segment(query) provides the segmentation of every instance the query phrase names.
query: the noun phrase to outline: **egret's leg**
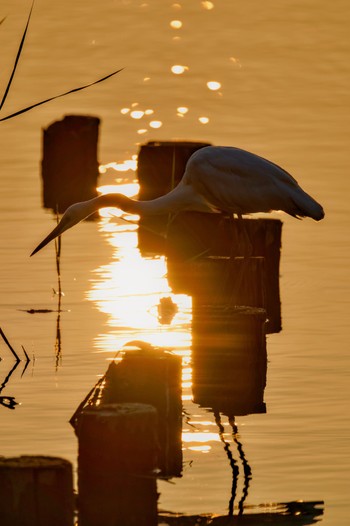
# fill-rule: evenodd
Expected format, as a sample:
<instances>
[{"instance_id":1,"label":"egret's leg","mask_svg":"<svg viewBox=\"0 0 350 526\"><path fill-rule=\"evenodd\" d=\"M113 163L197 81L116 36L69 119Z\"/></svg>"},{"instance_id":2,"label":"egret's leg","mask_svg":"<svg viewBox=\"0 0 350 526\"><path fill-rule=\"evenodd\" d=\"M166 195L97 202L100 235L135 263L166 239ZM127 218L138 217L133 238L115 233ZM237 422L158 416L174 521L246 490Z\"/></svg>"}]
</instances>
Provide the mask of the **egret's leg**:
<instances>
[{"instance_id":1,"label":"egret's leg","mask_svg":"<svg viewBox=\"0 0 350 526\"><path fill-rule=\"evenodd\" d=\"M227 278L224 285L227 291L230 291L228 303L230 305L238 305L241 300L241 293L244 288L244 282L246 275L246 266L244 263L244 259L252 255L253 251L253 246L244 220L241 214L237 214L237 219L232 214L230 217L231 245L230 252L230 257L227 263Z\"/></svg>"},{"instance_id":2,"label":"egret's leg","mask_svg":"<svg viewBox=\"0 0 350 526\"><path fill-rule=\"evenodd\" d=\"M245 221L242 216L241 214L237 214L238 219L238 223L239 237L242 241L242 250L241 252L243 257L247 257L252 256L253 252L253 245L246 227Z\"/></svg>"},{"instance_id":3,"label":"egret's leg","mask_svg":"<svg viewBox=\"0 0 350 526\"><path fill-rule=\"evenodd\" d=\"M232 213L229 216L230 240L230 252L226 267L226 278L224 281L224 288L226 292L229 292L228 297L228 305L230 306L238 304L239 298L239 292L242 286L243 268L241 265L236 266L235 258L240 257L242 253L241 246L240 226L238 221Z\"/></svg>"},{"instance_id":4,"label":"egret's leg","mask_svg":"<svg viewBox=\"0 0 350 526\"><path fill-rule=\"evenodd\" d=\"M246 227L245 222L241 214L237 214L237 217L233 214L229 216L230 223L231 238L231 242L230 257L242 257L251 256L253 252L253 248L251 240Z\"/></svg>"}]
</instances>

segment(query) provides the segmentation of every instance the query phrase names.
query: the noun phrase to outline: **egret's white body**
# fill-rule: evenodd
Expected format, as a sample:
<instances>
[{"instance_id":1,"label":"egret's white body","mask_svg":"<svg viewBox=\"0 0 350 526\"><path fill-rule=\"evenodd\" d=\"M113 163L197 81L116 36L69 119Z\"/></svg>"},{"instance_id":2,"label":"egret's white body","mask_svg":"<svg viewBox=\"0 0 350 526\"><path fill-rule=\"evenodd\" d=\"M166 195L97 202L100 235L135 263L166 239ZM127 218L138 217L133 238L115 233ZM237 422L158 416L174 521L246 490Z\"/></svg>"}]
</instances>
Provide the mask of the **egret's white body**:
<instances>
[{"instance_id":1,"label":"egret's white body","mask_svg":"<svg viewBox=\"0 0 350 526\"><path fill-rule=\"evenodd\" d=\"M116 207L128 212L143 215L155 215L189 210L213 213L237 214L238 216L259 212L283 211L296 218L309 217L317 221L324 217L323 207L303 190L289 173L270 161L244 150L232 147L207 146L198 150L188 160L183 178L177 186L167 194L156 199L145 201L138 201L117 193L101 195L88 201L74 204L67 209L58 225L38 246L33 252L32 255L60 234L103 207Z\"/></svg>"}]
</instances>

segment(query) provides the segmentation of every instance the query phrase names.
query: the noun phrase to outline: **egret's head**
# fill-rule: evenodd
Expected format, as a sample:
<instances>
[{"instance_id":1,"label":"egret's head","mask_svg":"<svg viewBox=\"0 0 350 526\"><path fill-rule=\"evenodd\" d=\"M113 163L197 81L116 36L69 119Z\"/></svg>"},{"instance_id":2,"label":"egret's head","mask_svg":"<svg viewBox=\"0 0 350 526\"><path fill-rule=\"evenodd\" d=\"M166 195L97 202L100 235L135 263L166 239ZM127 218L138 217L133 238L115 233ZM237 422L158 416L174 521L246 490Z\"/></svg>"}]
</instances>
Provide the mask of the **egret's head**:
<instances>
[{"instance_id":1,"label":"egret's head","mask_svg":"<svg viewBox=\"0 0 350 526\"><path fill-rule=\"evenodd\" d=\"M72 227L87 217L91 212L89 214L86 204L87 202L72 204L64 213L60 221L56 227L52 231L34 250L31 254L31 256L35 254L49 243L68 229Z\"/></svg>"}]
</instances>

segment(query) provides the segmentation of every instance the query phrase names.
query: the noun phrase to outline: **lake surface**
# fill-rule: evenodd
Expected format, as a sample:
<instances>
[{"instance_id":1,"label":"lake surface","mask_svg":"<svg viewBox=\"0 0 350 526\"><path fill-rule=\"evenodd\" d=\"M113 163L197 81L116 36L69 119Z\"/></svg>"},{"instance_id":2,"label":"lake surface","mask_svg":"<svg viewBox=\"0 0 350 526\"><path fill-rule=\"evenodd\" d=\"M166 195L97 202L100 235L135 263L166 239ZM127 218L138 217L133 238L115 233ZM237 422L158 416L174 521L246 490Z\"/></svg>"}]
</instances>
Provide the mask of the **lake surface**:
<instances>
[{"instance_id":1,"label":"lake surface","mask_svg":"<svg viewBox=\"0 0 350 526\"><path fill-rule=\"evenodd\" d=\"M23 344L32 361L22 377L22 362L2 387L1 396L12 396L21 404L13 411L1 405L1 455L44 454L65 457L76 465L77 441L68 421L83 398L104 372L117 351L133 339L168 348L183 357L184 449L184 473L181 479L158 483L160 509L189 514L226 514L231 494L232 473L221 438L229 441L236 461L240 458L228 419L222 415L223 436L212 412L194 403L191 383L192 305L190 296L173 294L166 277L167 269L165 257L143 258L138 249L137 226L105 213L98 221L82 223L63 236L61 264L63 290L59 357L57 346L57 280L53 245L29 260L29 254L54 225L55 217L41 206L41 177L40 173L42 129L67 114L86 114L101 117L99 156L101 165L118 164L100 176L100 184L135 183L136 173L119 166L136 156L140 145L150 140L195 140L240 147L266 157L288 170L324 207L327 217L320 223L276 215L283 220L281 273L282 331L267 337L267 382L264 394L266 413L236 416L238 435L252 473L245 505L294 501L324 501L324 513L319 520L326 526L348 525L350 485L349 239L350 223L348 210L349 180L349 3L343 0L327 3L321 0L294 1L180 2L114 0L62 2L36 1L24 50L2 117L35 102L95 80L123 66L123 72L105 82L0 123L0 185L1 217L0 320L2 329L19 355ZM1 0L0 18L7 17L0 27L0 94L5 90L31 3L17 0ZM160 324L157 307L162 297L171 297L178 310L170 325ZM15 362L7 346L0 341L0 383L4 383ZM244 487L242 466L238 482L237 504ZM154 110L138 119L132 117L132 111ZM53 312L30 314L29 309L47 309ZM207 82L220 82L219 89L209 89Z\"/></svg>"}]
</instances>

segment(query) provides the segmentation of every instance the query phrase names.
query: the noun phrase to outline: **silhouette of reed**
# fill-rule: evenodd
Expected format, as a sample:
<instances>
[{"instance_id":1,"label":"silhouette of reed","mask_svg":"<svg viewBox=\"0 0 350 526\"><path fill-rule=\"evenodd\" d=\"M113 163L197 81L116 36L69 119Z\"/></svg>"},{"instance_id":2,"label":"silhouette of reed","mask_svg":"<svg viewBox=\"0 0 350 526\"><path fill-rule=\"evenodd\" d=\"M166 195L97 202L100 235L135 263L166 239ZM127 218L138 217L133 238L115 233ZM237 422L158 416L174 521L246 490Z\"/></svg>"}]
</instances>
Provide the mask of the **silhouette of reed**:
<instances>
[{"instance_id":1,"label":"silhouette of reed","mask_svg":"<svg viewBox=\"0 0 350 526\"><path fill-rule=\"evenodd\" d=\"M61 311L61 304L63 292L62 293L61 274L61 235L55 241L55 255L57 278L57 291L54 291L58 297L57 314L56 327L55 350L55 363L56 371L61 363L62 357L62 352L61 329L60 325ZM59 221L59 216L57 211L56 216L57 224Z\"/></svg>"},{"instance_id":2,"label":"silhouette of reed","mask_svg":"<svg viewBox=\"0 0 350 526\"><path fill-rule=\"evenodd\" d=\"M0 395L3 390L9 381L12 375L15 371L22 360L20 358L9 341L1 328L0 329L0 335L15 358L15 362L14 364L5 377L3 382L0 385ZM19 404L16 402L15 397L9 396L0 396L0 404L9 409L15 409L15 406ZM24 374L28 366L30 361L31 361L23 345L22 344L22 349L25 356L26 361L21 375L21 379Z\"/></svg>"},{"instance_id":3,"label":"silhouette of reed","mask_svg":"<svg viewBox=\"0 0 350 526\"><path fill-rule=\"evenodd\" d=\"M36 107L44 104L58 98L63 97L69 94L83 90L94 85L102 82L122 71L123 67L97 80L82 86L75 88L63 93L56 95L35 103L4 117L0 118L0 122L10 119L26 112ZM33 1L29 13L24 31L19 46L9 80L5 89L4 94L0 103L0 111L2 110L8 95L21 56L29 25L34 5L34 0ZM0 20L0 26L5 21L6 17Z\"/></svg>"}]
</instances>

